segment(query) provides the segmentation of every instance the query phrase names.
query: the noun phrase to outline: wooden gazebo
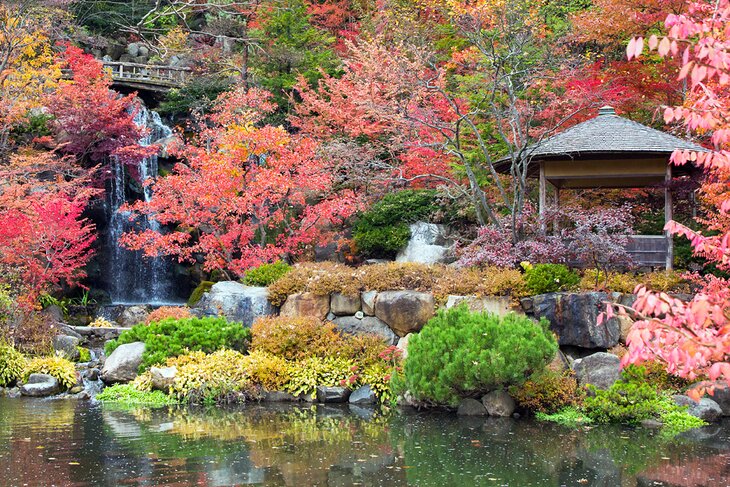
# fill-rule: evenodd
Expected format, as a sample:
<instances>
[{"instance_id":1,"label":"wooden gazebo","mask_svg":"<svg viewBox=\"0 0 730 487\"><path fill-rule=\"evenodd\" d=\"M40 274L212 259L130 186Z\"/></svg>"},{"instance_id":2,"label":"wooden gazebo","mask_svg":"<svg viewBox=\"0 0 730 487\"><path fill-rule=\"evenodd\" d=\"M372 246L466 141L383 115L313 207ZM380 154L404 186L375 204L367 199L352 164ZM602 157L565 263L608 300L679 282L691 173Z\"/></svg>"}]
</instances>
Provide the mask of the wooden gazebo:
<instances>
[{"instance_id":1,"label":"wooden gazebo","mask_svg":"<svg viewBox=\"0 0 730 487\"><path fill-rule=\"evenodd\" d=\"M598 116L570 128L526 149L524 157L529 158L531 168L528 172L528 176L539 179L539 208L542 215L546 207L547 183L554 187L555 204L559 203L560 191L564 189L639 188L664 185L665 213L665 223L673 218L672 196L669 183L674 176L693 174L696 169L691 166L673 167L669 162L670 155L677 149L701 151L706 150L693 143L616 115L612 107L606 106L599 109ZM673 248L671 236L667 233L660 236L633 236L628 249L637 263L644 266L663 266L671 270L673 259ZM495 166L498 172L510 173L510 159L502 159Z\"/></svg>"}]
</instances>

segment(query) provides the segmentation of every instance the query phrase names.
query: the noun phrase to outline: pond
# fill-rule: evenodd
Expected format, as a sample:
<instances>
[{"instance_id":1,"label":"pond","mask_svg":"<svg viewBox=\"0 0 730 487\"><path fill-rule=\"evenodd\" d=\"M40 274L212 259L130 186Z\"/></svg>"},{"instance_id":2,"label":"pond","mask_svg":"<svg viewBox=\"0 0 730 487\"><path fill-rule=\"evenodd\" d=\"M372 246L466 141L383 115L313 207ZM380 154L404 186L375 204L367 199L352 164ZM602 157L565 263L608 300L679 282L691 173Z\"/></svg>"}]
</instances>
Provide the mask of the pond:
<instances>
[{"instance_id":1,"label":"pond","mask_svg":"<svg viewBox=\"0 0 730 487\"><path fill-rule=\"evenodd\" d=\"M203 409L176 407L159 409L125 408L66 400L29 400L0 398L0 485L113 486L117 485L222 486L253 484L279 486L561 486L730 486L730 421L698 430L670 441L650 429L622 427L597 427L577 431L531 420L459 418L450 414L413 412L384 415L354 406L254 404L240 407Z\"/></svg>"}]
</instances>

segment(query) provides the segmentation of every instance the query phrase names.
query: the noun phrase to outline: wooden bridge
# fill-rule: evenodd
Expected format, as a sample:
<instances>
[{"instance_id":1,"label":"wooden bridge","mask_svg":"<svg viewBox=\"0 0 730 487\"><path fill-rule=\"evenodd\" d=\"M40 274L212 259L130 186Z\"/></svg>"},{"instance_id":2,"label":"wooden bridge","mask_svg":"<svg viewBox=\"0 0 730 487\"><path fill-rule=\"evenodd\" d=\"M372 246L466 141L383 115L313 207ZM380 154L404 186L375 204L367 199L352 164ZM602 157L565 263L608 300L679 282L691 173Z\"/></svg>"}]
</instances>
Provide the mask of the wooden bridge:
<instances>
[{"instance_id":1,"label":"wooden bridge","mask_svg":"<svg viewBox=\"0 0 730 487\"><path fill-rule=\"evenodd\" d=\"M191 74L191 68L141 64L125 62L103 61L103 65L106 70L110 72L114 85L140 90L163 92L173 88L177 88L183 85ZM66 78L70 78L71 74L70 70L64 70L63 75Z\"/></svg>"}]
</instances>

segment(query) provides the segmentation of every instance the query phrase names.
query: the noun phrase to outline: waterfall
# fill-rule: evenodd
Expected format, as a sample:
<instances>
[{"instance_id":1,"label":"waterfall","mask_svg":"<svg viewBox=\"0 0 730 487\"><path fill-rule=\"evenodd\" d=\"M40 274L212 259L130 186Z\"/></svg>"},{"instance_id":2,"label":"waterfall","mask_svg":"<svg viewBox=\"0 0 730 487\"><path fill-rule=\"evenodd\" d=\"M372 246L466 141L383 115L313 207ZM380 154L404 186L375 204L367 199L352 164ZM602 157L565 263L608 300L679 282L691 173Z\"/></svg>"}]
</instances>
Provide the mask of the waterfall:
<instances>
[{"instance_id":1,"label":"waterfall","mask_svg":"<svg viewBox=\"0 0 730 487\"><path fill-rule=\"evenodd\" d=\"M108 263L111 281L109 290L113 304L150 304L157 305L179 303L180 299L175 293L173 266L168 259L144 257L142 252L129 251L120 245L121 236L126 232L132 230L142 231L147 230L160 231L160 224L153 217L143 217L134 222L129 221L130 213L119 211L122 205L132 199L133 195L128 194L128 175L126 166L114 158L110 161L112 173L108 202L109 218L108 242L111 255ZM148 109L141 103L139 109L134 118L134 122L139 126L147 128L149 133L139 141L141 146L148 146L171 135L171 129L162 122L158 113ZM142 160L137 168L140 181L156 178L158 173L158 156L152 156ZM152 198L152 187L143 187L142 196L146 202Z\"/></svg>"}]
</instances>

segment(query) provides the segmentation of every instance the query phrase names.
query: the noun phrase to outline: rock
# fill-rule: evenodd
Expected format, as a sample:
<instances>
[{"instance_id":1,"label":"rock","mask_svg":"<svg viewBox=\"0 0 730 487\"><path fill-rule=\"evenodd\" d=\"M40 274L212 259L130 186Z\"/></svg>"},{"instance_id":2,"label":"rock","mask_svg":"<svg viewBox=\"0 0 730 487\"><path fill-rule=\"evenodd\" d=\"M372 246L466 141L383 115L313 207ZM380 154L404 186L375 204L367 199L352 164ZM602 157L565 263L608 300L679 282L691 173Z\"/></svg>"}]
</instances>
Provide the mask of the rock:
<instances>
[{"instance_id":1,"label":"rock","mask_svg":"<svg viewBox=\"0 0 730 487\"><path fill-rule=\"evenodd\" d=\"M288 296L284 304L281 308L280 315L292 317L315 317L319 319L325 319L330 309L330 300L329 296L320 296L308 292L303 293L299 293Z\"/></svg>"},{"instance_id":2,"label":"rock","mask_svg":"<svg viewBox=\"0 0 730 487\"><path fill-rule=\"evenodd\" d=\"M93 368L87 370L85 376L86 379L93 382L99 380L100 376L100 374L99 369Z\"/></svg>"},{"instance_id":3,"label":"rock","mask_svg":"<svg viewBox=\"0 0 730 487\"><path fill-rule=\"evenodd\" d=\"M449 230L447 226L423 222L417 222L410 225L411 236L407 246L398 253L396 258L396 262L414 262L428 264L445 263L453 261L453 253L451 250L453 246L453 242L448 236Z\"/></svg>"},{"instance_id":4,"label":"rock","mask_svg":"<svg viewBox=\"0 0 730 487\"><path fill-rule=\"evenodd\" d=\"M576 375L576 379L580 385L592 384L600 389L607 389L617 381L620 377L620 359L615 355L603 352L598 352L581 359L577 359L573 362L572 367Z\"/></svg>"},{"instance_id":5,"label":"rock","mask_svg":"<svg viewBox=\"0 0 730 487\"><path fill-rule=\"evenodd\" d=\"M108 54L111 60L118 60L126 51L123 45L114 43L108 47Z\"/></svg>"},{"instance_id":6,"label":"rock","mask_svg":"<svg viewBox=\"0 0 730 487\"><path fill-rule=\"evenodd\" d=\"M549 293L532 297L531 306L531 313L537 318L545 317L550 323L550 327L557 335L561 346L574 346L591 349L600 348L610 348L618 344L620 336L620 328L619 321L614 317L599 325L597 321L598 315L605 310L605 301L615 301L614 297L605 293L592 292L588 293ZM523 309L530 309L530 306L523 303Z\"/></svg>"},{"instance_id":7,"label":"rock","mask_svg":"<svg viewBox=\"0 0 730 487\"><path fill-rule=\"evenodd\" d=\"M277 309L268 301L268 290L264 287L247 286L234 281L221 281L213 285L208 293L204 294L194 308L195 313L206 316L216 316L223 315L230 321L239 322L249 328L258 317L276 315Z\"/></svg>"},{"instance_id":8,"label":"rock","mask_svg":"<svg viewBox=\"0 0 730 487\"><path fill-rule=\"evenodd\" d=\"M493 296L480 298L476 296L449 295L445 306L447 309L466 303L470 311L475 312L487 312L502 316L512 312L510 298L503 296Z\"/></svg>"},{"instance_id":9,"label":"rock","mask_svg":"<svg viewBox=\"0 0 730 487\"><path fill-rule=\"evenodd\" d=\"M88 391L84 390L77 395L77 398L80 400L89 400L91 399L91 395Z\"/></svg>"},{"instance_id":10,"label":"rock","mask_svg":"<svg viewBox=\"0 0 730 487\"><path fill-rule=\"evenodd\" d=\"M136 57L139 56L139 49L140 45L137 43L131 43L127 45L126 51L128 55L132 57Z\"/></svg>"},{"instance_id":11,"label":"rock","mask_svg":"<svg viewBox=\"0 0 730 487\"><path fill-rule=\"evenodd\" d=\"M375 302L378 292L376 291L366 291L361 293L362 312L366 315L371 316L375 316Z\"/></svg>"},{"instance_id":12,"label":"rock","mask_svg":"<svg viewBox=\"0 0 730 487\"><path fill-rule=\"evenodd\" d=\"M140 323L144 323L149 315L148 309L144 306L140 306L136 305L125 308L117 319L118 324L123 327L131 327Z\"/></svg>"},{"instance_id":13,"label":"rock","mask_svg":"<svg viewBox=\"0 0 730 487\"><path fill-rule=\"evenodd\" d=\"M145 344L142 342L132 342L134 343L124 344L115 349L105 362L101 374L101 378L104 382L109 383L128 382L136 378L138 374L138 369L142 362L142 356L145 350Z\"/></svg>"},{"instance_id":14,"label":"rock","mask_svg":"<svg viewBox=\"0 0 730 487\"><path fill-rule=\"evenodd\" d=\"M369 385L365 385L360 387L351 393L349 397L349 404L374 404L378 402L377 397Z\"/></svg>"},{"instance_id":15,"label":"rock","mask_svg":"<svg viewBox=\"0 0 730 487\"><path fill-rule=\"evenodd\" d=\"M51 305L43 309L42 314L50 319L54 323L64 323L64 315L63 311L60 306L56 305Z\"/></svg>"},{"instance_id":16,"label":"rock","mask_svg":"<svg viewBox=\"0 0 730 487\"><path fill-rule=\"evenodd\" d=\"M700 399L699 403L687 396L678 394L671 397L677 405L688 407L687 412L691 415L701 419L707 422L712 422L719 421L723 414L722 408L713 400L706 397Z\"/></svg>"},{"instance_id":17,"label":"rock","mask_svg":"<svg viewBox=\"0 0 730 487\"><path fill-rule=\"evenodd\" d=\"M151 367L150 370L152 389L157 390L167 393L173 384L177 374L177 368L173 366L171 367Z\"/></svg>"},{"instance_id":18,"label":"rock","mask_svg":"<svg viewBox=\"0 0 730 487\"><path fill-rule=\"evenodd\" d=\"M289 393L282 391L265 391L262 398L262 401L269 402L297 402L298 398Z\"/></svg>"},{"instance_id":19,"label":"rock","mask_svg":"<svg viewBox=\"0 0 730 487\"><path fill-rule=\"evenodd\" d=\"M462 400L458 407L457 411L457 415L464 416L486 416L488 413L483 403L475 399L471 398L467 398Z\"/></svg>"},{"instance_id":20,"label":"rock","mask_svg":"<svg viewBox=\"0 0 730 487\"><path fill-rule=\"evenodd\" d=\"M27 383L20 387L20 392L22 396L39 397L47 397L61 392L62 386L56 378L50 375L34 373L29 376Z\"/></svg>"},{"instance_id":21,"label":"rock","mask_svg":"<svg viewBox=\"0 0 730 487\"><path fill-rule=\"evenodd\" d=\"M316 392L316 398L319 403L346 403L350 395L350 390L344 387L338 387L318 386Z\"/></svg>"},{"instance_id":22,"label":"rock","mask_svg":"<svg viewBox=\"0 0 730 487\"><path fill-rule=\"evenodd\" d=\"M142 45L141 44L138 48L138 56L148 56L149 54L149 50L146 46Z\"/></svg>"},{"instance_id":23,"label":"rock","mask_svg":"<svg viewBox=\"0 0 730 487\"><path fill-rule=\"evenodd\" d=\"M126 53L123 54L119 56L119 62L130 62L133 60L133 56L130 55Z\"/></svg>"},{"instance_id":24,"label":"rock","mask_svg":"<svg viewBox=\"0 0 730 487\"><path fill-rule=\"evenodd\" d=\"M497 390L487 394L482 397L482 404L486 409L490 416L508 417L512 415L516 407L514 399L505 391Z\"/></svg>"},{"instance_id":25,"label":"rock","mask_svg":"<svg viewBox=\"0 0 730 487\"><path fill-rule=\"evenodd\" d=\"M372 258L370 259L366 259L363 263L363 265L369 265L386 264L392 262L391 260L379 258Z\"/></svg>"},{"instance_id":26,"label":"rock","mask_svg":"<svg viewBox=\"0 0 730 487\"><path fill-rule=\"evenodd\" d=\"M56 335L52 341L52 345L55 352L69 360L74 362L79 360L80 354L78 348L80 341L78 338L66 335Z\"/></svg>"},{"instance_id":27,"label":"rock","mask_svg":"<svg viewBox=\"0 0 730 487\"><path fill-rule=\"evenodd\" d=\"M361 300L359 295L354 297L345 295L340 293L333 293L330 298L330 312L338 316L342 316L353 315L360 310L361 304Z\"/></svg>"},{"instance_id":28,"label":"rock","mask_svg":"<svg viewBox=\"0 0 730 487\"><path fill-rule=\"evenodd\" d=\"M335 317L332 321L341 331L355 335L368 333L380 336L390 345L395 345L398 341L398 336L382 321L376 317L367 316L360 319L352 316Z\"/></svg>"},{"instance_id":29,"label":"rock","mask_svg":"<svg viewBox=\"0 0 730 487\"><path fill-rule=\"evenodd\" d=\"M620 332L619 341L620 343L625 345L628 334L630 330L634 323L634 322L630 317L623 315L616 315L615 318L619 324L619 334Z\"/></svg>"},{"instance_id":30,"label":"rock","mask_svg":"<svg viewBox=\"0 0 730 487\"><path fill-rule=\"evenodd\" d=\"M730 416L730 387L723 381L713 381L709 384L714 387L713 394L705 396L713 400L719 405L723 412L723 416Z\"/></svg>"},{"instance_id":31,"label":"rock","mask_svg":"<svg viewBox=\"0 0 730 487\"><path fill-rule=\"evenodd\" d=\"M71 394L78 394L84 390L83 387L84 386L77 385L70 389L69 392Z\"/></svg>"},{"instance_id":32,"label":"rock","mask_svg":"<svg viewBox=\"0 0 730 487\"><path fill-rule=\"evenodd\" d=\"M659 429L663 427L663 423L657 420L653 419L645 419L640 422L640 423L642 427L649 429Z\"/></svg>"},{"instance_id":33,"label":"rock","mask_svg":"<svg viewBox=\"0 0 730 487\"><path fill-rule=\"evenodd\" d=\"M408 352L407 350L410 337L413 336L413 333L410 333L405 336L400 338L397 343L397 348L402 351L401 352L401 356L404 361L407 358Z\"/></svg>"},{"instance_id":34,"label":"rock","mask_svg":"<svg viewBox=\"0 0 730 487\"><path fill-rule=\"evenodd\" d=\"M379 293L375 302L375 315L384 322L399 336L404 336L410 332L419 331L423 326L434 314L434 299L433 294L407 290L402 291L387 291Z\"/></svg>"}]
</instances>

